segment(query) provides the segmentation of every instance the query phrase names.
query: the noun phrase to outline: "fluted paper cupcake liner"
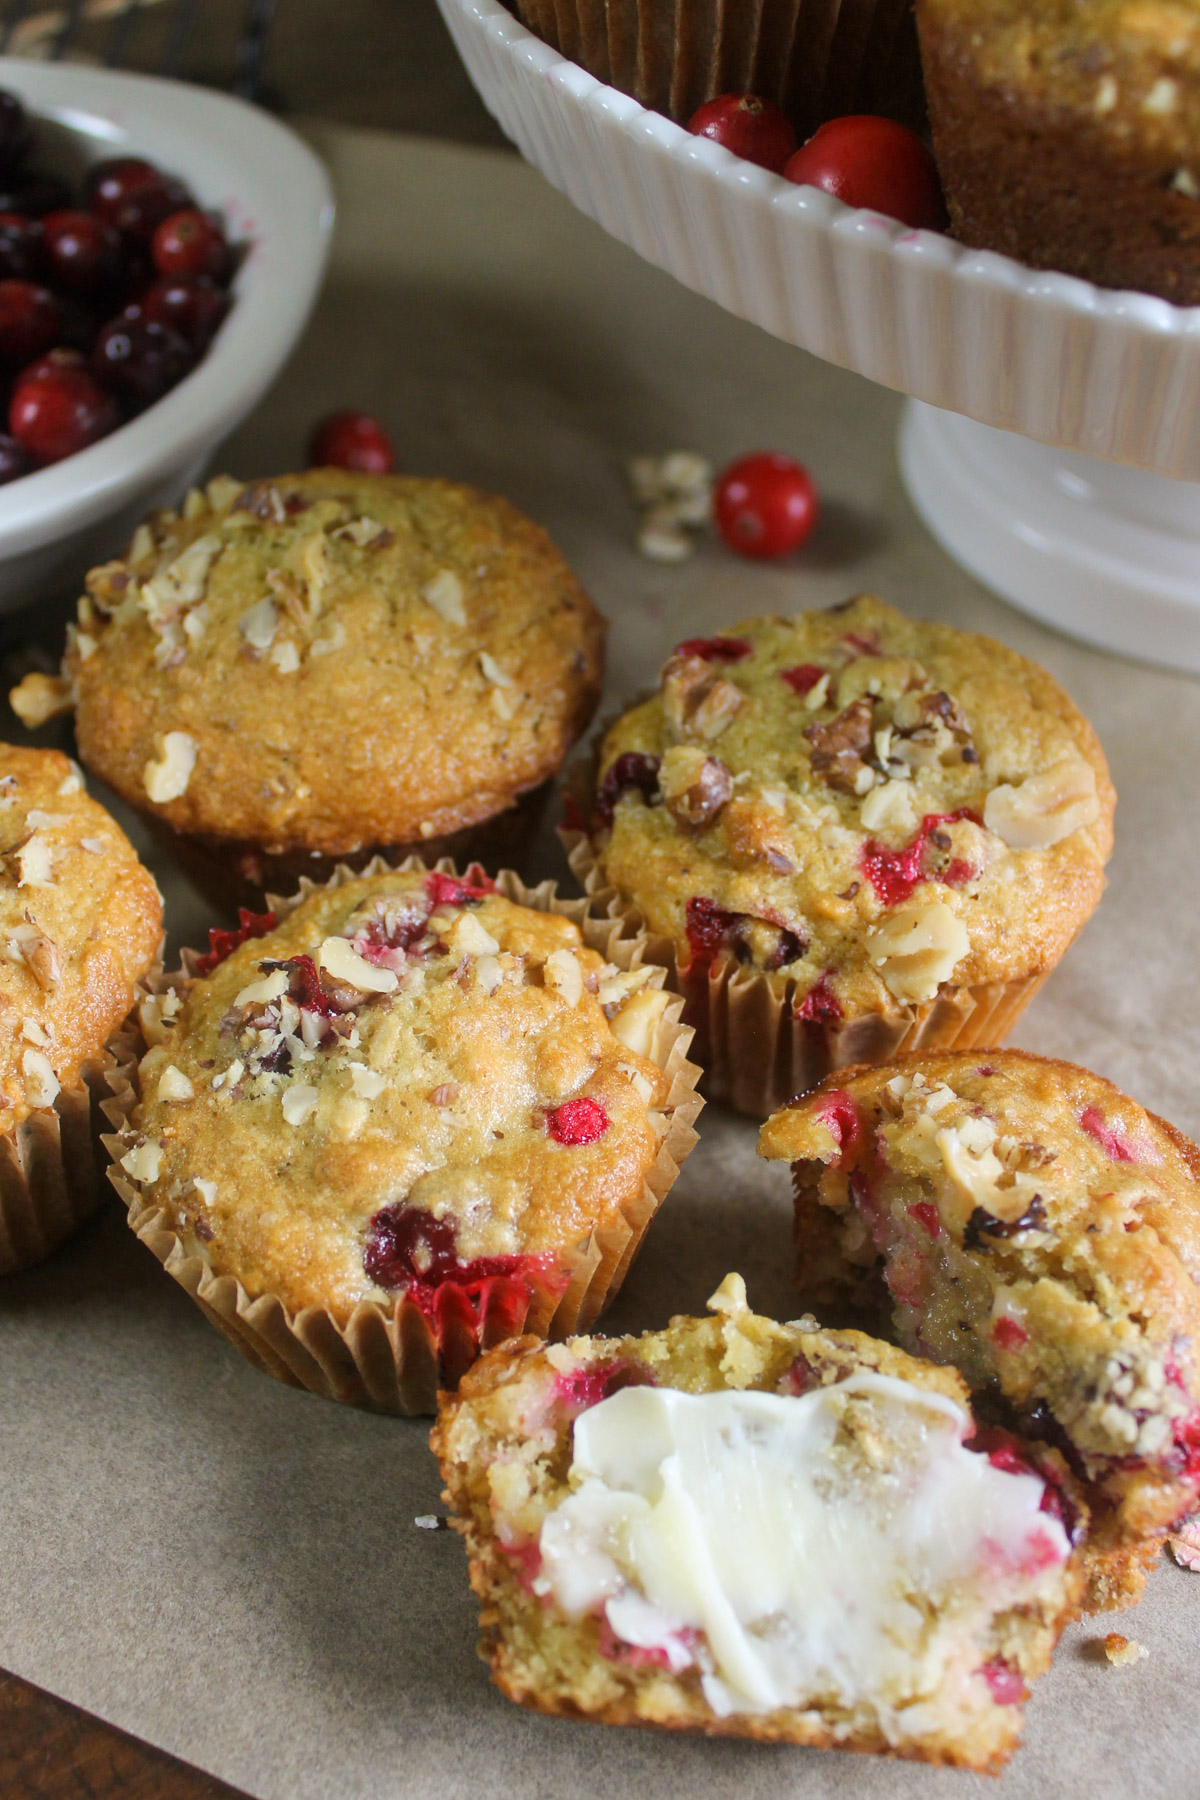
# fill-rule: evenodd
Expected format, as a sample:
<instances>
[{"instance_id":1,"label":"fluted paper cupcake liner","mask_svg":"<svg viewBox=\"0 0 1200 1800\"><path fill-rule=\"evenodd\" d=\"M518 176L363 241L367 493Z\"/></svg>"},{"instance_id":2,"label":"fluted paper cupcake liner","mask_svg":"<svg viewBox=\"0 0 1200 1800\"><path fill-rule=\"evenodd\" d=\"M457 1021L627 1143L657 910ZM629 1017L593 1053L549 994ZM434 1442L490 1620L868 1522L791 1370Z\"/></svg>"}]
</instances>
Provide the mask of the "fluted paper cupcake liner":
<instances>
[{"instance_id":1,"label":"fluted paper cupcake liner","mask_svg":"<svg viewBox=\"0 0 1200 1800\"><path fill-rule=\"evenodd\" d=\"M527 27L569 59L649 107L684 123L700 104L720 94L752 92L784 106L801 137L809 135L823 120L853 111L885 112L912 124L921 121L923 102L912 0L758 0L753 4L714 6L707 0L515 0L514 9Z\"/></svg>"},{"instance_id":2,"label":"fluted paper cupcake liner","mask_svg":"<svg viewBox=\"0 0 1200 1800\"><path fill-rule=\"evenodd\" d=\"M1051 971L1046 968L1012 980L943 987L930 1001L913 1005L896 1005L852 1018L822 1021L797 1017L795 983L781 983L738 962L732 955L719 956L697 977L679 968L673 938L650 931L636 906L605 881L589 836L584 831L564 828L560 833L570 865L596 916L644 939L644 958L665 969L668 983L685 1001L682 1019L696 1031L694 1052L706 1072L706 1095L760 1120L818 1083L834 1069L860 1063L881 1064L904 1052L998 1047Z\"/></svg>"},{"instance_id":3,"label":"fluted paper cupcake liner","mask_svg":"<svg viewBox=\"0 0 1200 1800\"><path fill-rule=\"evenodd\" d=\"M103 1140L113 1159L108 1175L128 1209L130 1227L222 1333L254 1365L284 1382L331 1399L400 1415L434 1411L438 1387L452 1387L479 1352L523 1331L558 1338L587 1330L614 1297L651 1221L698 1138L693 1125L703 1103L695 1088L701 1070L686 1057L693 1031L681 1022L682 1001L671 1002L657 1025L649 1056L670 1078L659 1151L639 1193L623 1203L616 1218L597 1225L568 1255L560 1256L555 1280L494 1278L473 1285L474 1298L458 1283L441 1284L431 1317L406 1293L390 1304L362 1300L344 1321L320 1305L292 1313L276 1295L251 1295L236 1277L221 1274L182 1242L166 1215L120 1170L119 1159L136 1140L130 1119L137 1104L137 1054L144 1046L132 1044L111 1079L113 1093L104 1110L115 1131ZM619 921L592 918L584 901L559 898L551 880L530 889L509 869L495 875L496 891L518 904L567 917L579 926L589 947L624 971L641 966L645 940ZM316 891L398 867L378 857L361 872L341 866L326 884L303 880L295 896L270 899L279 920ZM181 969L146 983L149 993L184 987L195 976L195 952L184 951ZM397 868L424 872L429 865L412 856ZM433 866L457 878L460 870L446 857ZM649 984L661 988L664 979L656 968Z\"/></svg>"},{"instance_id":4,"label":"fluted paper cupcake liner","mask_svg":"<svg viewBox=\"0 0 1200 1800\"><path fill-rule=\"evenodd\" d=\"M103 1123L100 1107L109 1090L107 1074L117 1066L117 1058L109 1049L82 1066L78 1083L61 1088L52 1107L34 1110L15 1130L0 1137L0 1276L32 1266L46 1258L95 1211L104 1191L98 1168L97 1138Z\"/></svg>"}]
</instances>

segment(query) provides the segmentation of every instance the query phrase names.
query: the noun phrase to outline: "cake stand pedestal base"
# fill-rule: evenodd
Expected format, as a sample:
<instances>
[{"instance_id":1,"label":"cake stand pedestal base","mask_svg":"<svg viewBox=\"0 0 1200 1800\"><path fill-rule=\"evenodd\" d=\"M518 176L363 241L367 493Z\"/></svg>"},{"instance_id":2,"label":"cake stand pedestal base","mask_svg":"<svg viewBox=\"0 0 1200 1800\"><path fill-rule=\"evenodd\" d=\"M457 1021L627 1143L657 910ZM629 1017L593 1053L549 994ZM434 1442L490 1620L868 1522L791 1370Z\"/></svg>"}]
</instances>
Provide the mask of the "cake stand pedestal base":
<instances>
[{"instance_id":1,"label":"cake stand pedestal base","mask_svg":"<svg viewBox=\"0 0 1200 1800\"><path fill-rule=\"evenodd\" d=\"M911 500L929 528L949 552L985 584L1018 607L1071 636L1132 657L1177 669L1200 673L1200 486L1055 448L910 399L903 415L899 445L901 469Z\"/></svg>"}]
</instances>

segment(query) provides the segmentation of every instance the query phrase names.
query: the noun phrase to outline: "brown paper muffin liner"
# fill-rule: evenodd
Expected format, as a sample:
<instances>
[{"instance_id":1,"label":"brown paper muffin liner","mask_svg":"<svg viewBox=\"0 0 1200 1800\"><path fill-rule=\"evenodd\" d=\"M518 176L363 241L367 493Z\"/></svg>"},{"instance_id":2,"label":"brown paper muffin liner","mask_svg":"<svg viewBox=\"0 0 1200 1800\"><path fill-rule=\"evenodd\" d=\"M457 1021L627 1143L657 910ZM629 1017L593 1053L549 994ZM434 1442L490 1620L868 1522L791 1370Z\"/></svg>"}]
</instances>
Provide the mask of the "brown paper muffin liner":
<instances>
[{"instance_id":1,"label":"brown paper muffin liner","mask_svg":"<svg viewBox=\"0 0 1200 1800\"><path fill-rule=\"evenodd\" d=\"M508 0L524 24L562 54L645 105L684 124L700 104L722 93L751 92L774 101L786 110L802 140L824 120L852 112L885 113L915 127L923 117L923 97L912 0L760 0L755 4L714 6L706 0Z\"/></svg>"},{"instance_id":2,"label":"brown paper muffin liner","mask_svg":"<svg viewBox=\"0 0 1200 1800\"><path fill-rule=\"evenodd\" d=\"M340 855L324 855L299 849L271 852L247 840L223 839L177 832L155 815L144 814L148 827L206 900L231 920L239 906L261 912L270 893L293 892L304 878L319 884L329 882L340 867L360 872L379 856L395 867L408 856L417 856L431 866L437 858L449 857L461 865L475 861L487 866L520 866L538 834L553 785L553 777L517 799L509 808L475 824L411 844L367 847Z\"/></svg>"},{"instance_id":3,"label":"brown paper muffin liner","mask_svg":"<svg viewBox=\"0 0 1200 1800\"><path fill-rule=\"evenodd\" d=\"M523 1331L558 1339L589 1328L615 1295L653 1217L699 1137L693 1126L703 1103L696 1090L701 1068L686 1058L693 1031L681 1022L682 1002L671 1003L658 1025L649 1056L670 1078L661 1146L639 1194L623 1203L617 1217L598 1226L560 1262L560 1279L540 1286L498 1277L482 1283L477 1308L456 1283L442 1284L432 1320L406 1293L390 1304L363 1300L343 1322L319 1305L292 1314L276 1295L251 1296L236 1277L219 1275L201 1256L187 1250L167 1218L123 1173L118 1161L136 1140L130 1119L138 1101L136 1061L144 1046L132 1040L110 1081L113 1092L104 1109L115 1131L102 1139L113 1159L108 1175L128 1209L131 1228L224 1336L255 1366L289 1384L328 1398L392 1414L433 1413L438 1387L453 1387L481 1351ZM567 917L579 926L589 947L624 971L642 966L645 939L619 921L591 918L585 901L558 898L552 880L530 889L509 869L494 876L498 892L518 904ZM361 872L340 866L326 884L305 880L290 899L270 898L280 920L322 886L341 886L359 873L381 874L396 866L378 857ZM184 951L182 969L146 982L148 993L186 985L194 973L195 953ZM412 856L397 867L424 871L430 865ZM456 877L459 869L446 857L433 866ZM656 969L651 986L664 985Z\"/></svg>"},{"instance_id":4,"label":"brown paper muffin liner","mask_svg":"<svg viewBox=\"0 0 1200 1800\"><path fill-rule=\"evenodd\" d=\"M559 832L572 869L596 915L644 938L644 957L666 969L668 984L684 998L683 1020L696 1032L694 1051L706 1071L706 1094L760 1120L820 1082L830 1071L857 1063L882 1064L905 1052L998 1047L1051 971L1042 969L1018 979L942 988L930 1001L829 1022L796 1017L794 984L779 985L731 957L718 957L698 980L679 971L672 938L648 931L638 909L604 881L589 836L581 830L564 828Z\"/></svg>"},{"instance_id":5,"label":"brown paper muffin liner","mask_svg":"<svg viewBox=\"0 0 1200 1800\"><path fill-rule=\"evenodd\" d=\"M100 1106L109 1093L108 1074L118 1066L112 1047L82 1066L78 1084L61 1089L52 1107L34 1111L14 1131L0 1137L0 1276L33 1266L47 1257L95 1211L105 1190L99 1176L98 1136L104 1124Z\"/></svg>"}]
</instances>

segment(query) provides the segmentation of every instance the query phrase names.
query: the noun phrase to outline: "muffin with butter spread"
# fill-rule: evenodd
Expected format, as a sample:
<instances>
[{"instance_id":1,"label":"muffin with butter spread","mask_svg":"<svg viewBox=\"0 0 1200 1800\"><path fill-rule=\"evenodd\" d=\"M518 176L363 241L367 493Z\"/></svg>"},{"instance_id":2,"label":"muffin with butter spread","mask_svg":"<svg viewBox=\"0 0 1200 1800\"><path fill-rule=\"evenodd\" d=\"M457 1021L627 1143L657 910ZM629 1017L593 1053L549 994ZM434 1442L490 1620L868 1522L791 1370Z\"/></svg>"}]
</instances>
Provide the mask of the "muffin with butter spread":
<instances>
[{"instance_id":1,"label":"muffin with butter spread","mask_svg":"<svg viewBox=\"0 0 1200 1800\"><path fill-rule=\"evenodd\" d=\"M437 1385L452 1385L480 1348L521 1330L557 1335L593 1320L621 1281L643 1233L694 1141L696 1068L684 1059L689 1036L658 969L642 964L637 940L583 918L583 903L556 902L551 883L530 893L513 876L376 864L358 878L348 872L230 933L216 933L212 952L162 982L142 1012L149 1047L131 1088L115 1103L114 1178L136 1229L234 1341L268 1370L333 1397L396 1411L432 1409Z\"/></svg>"},{"instance_id":2,"label":"muffin with butter spread","mask_svg":"<svg viewBox=\"0 0 1200 1800\"><path fill-rule=\"evenodd\" d=\"M503 500L443 481L320 469L245 485L221 476L188 496L181 513L158 513L139 528L124 558L90 572L59 681L36 674L14 691L13 705L27 724L73 706L80 757L131 804L156 819L191 862L215 860L215 886L224 905L330 871L328 860L413 845L434 857L449 839L471 855L497 845L519 799L542 789L592 715L602 683L604 623L544 532Z\"/></svg>"},{"instance_id":3,"label":"muffin with butter spread","mask_svg":"<svg viewBox=\"0 0 1200 1800\"><path fill-rule=\"evenodd\" d=\"M162 904L154 881L109 813L87 794L78 768L59 752L0 745L0 1006L5 1028L0 1037L0 1276L43 1259L89 1215L99 1200L93 1122L114 1058L107 1048L134 1005L136 986L157 961L162 935Z\"/></svg>"},{"instance_id":4,"label":"muffin with butter spread","mask_svg":"<svg viewBox=\"0 0 1200 1800\"><path fill-rule=\"evenodd\" d=\"M712 1093L760 1117L843 1063L884 1061L901 1049L996 1044L1072 942L1100 898L1112 836L1113 792L1103 754L1091 727L1048 673L995 641L939 624L914 622L871 596L828 611L747 621L719 637L682 643L665 666L658 691L608 728L567 839L573 867L599 910L637 922L686 998Z\"/></svg>"}]
</instances>

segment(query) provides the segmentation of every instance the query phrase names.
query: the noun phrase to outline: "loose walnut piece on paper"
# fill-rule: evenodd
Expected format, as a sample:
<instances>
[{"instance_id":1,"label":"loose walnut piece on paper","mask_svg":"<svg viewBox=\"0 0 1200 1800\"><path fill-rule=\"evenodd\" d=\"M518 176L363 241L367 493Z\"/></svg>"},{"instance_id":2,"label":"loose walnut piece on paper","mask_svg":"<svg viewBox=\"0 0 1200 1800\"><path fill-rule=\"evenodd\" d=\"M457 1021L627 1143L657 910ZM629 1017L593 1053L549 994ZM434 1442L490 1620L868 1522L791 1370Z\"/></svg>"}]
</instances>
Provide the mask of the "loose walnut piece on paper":
<instances>
[{"instance_id":1,"label":"loose walnut piece on paper","mask_svg":"<svg viewBox=\"0 0 1200 1800\"><path fill-rule=\"evenodd\" d=\"M969 936L963 923L946 902L937 902L900 907L867 937L868 956L890 992L901 1002L921 1003L931 1000L969 949Z\"/></svg>"}]
</instances>

